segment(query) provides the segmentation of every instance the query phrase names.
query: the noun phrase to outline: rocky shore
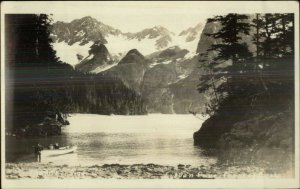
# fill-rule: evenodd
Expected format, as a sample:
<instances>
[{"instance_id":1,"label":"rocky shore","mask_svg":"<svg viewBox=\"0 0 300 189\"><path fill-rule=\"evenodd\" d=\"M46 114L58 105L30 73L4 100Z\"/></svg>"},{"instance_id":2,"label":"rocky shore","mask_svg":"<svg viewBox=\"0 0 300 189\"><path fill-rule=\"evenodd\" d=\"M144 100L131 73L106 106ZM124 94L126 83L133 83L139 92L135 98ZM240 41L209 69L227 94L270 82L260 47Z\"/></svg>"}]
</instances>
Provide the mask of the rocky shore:
<instances>
[{"instance_id":1,"label":"rocky shore","mask_svg":"<svg viewBox=\"0 0 300 189\"><path fill-rule=\"evenodd\" d=\"M135 164L131 165L109 164L100 165L82 166L56 165L52 163L6 163L6 179L86 179L90 178L99 179L112 179L110 178L119 179L201 179L236 178L253 178L266 177L265 173L258 168L250 167L233 167L207 166L198 166L184 165L180 164L176 166L166 166L154 164ZM268 177L279 177L279 175L268 175Z\"/></svg>"}]
</instances>

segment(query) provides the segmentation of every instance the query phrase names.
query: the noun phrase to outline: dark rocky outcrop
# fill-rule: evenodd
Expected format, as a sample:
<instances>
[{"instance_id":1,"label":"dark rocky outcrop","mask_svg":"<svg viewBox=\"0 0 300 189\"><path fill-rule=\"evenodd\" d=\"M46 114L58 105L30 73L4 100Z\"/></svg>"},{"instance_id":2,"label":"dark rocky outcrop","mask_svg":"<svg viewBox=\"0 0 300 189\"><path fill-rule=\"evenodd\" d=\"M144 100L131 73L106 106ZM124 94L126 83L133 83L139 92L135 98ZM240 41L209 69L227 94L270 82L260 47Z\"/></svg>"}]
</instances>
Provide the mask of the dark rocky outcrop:
<instances>
[{"instance_id":1,"label":"dark rocky outcrop","mask_svg":"<svg viewBox=\"0 0 300 189\"><path fill-rule=\"evenodd\" d=\"M138 64L145 64L147 60L145 58L137 49L133 49L131 50L120 60L119 65L124 64L129 64L133 63Z\"/></svg>"},{"instance_id":2,"label":"dark rocky outcrop","mask_svg":"<svg viewBox=\"0 0 300 189\"><path fill-rule=\"evenodd\" d=\"M158 62L158 63L169 60L173 60L180 59L184 58L184 57L189 51L185 49L181 49L181 48L177 46L173 46L168 48L167 49L155 52L147 56L148 59L152 61L150 62Z\"/></svg>"},{"instance_id":3,"label":"dark rocky outcrop","mask_svg":"<svg viewBox=\"0 0 300 189\"><path fill-rule=\"evenodd\" d=\"M225 159L233 159L237 161L242 161L255 162L263 164L269 162L277 166L273 168L279 169L289 167L293 168L292 162L294 162L293 154L294 154L294 116L292 112L282 112L275 114L268 114L257 116L251 119L235 123L230 131L223 134L222 135L217 144L219 149L221 149L221 153L226 152Z\"/></svg>"},{"instance_id":4,"label":"dark rocky outcrop","mask_svg":"<svg viewBox=\"0 0 300 189\"><path fill-rule=\"evenodd\" d=\"M89 56L84 59L78 64L74 68L82 72L90 72L100 67L104 67L106 66L114 63L112 58L110 54L105 45L103 45L100 41L96 41L91 47L89 51Z\"/></svg>"},{"instance_id":5,"label":"dark rocky outcrop","mask_svg":"<svg viewBox=\"0 0 300 189\"><path fill-rule=\"evenodd\" d=\"M144 74L147 68L146 65L148 61L137 49L131 49L126 55L117 65L108 70L101 73L101 75L109 77L114 77L118 78L123 81L124 84L130 88L135 90L136 92L140 93L140 90L141 84L143 80Z\"/></svg>"},{"instance_id":6,"label":"dark rocky outcrop","mask_svg":"<svg viewBox=\"0 0 300 189\"><path fill-rule=\"evenodd\" d=\"M194 138L195 144L198 144L206 149L214 147L217 151L216 155L217 155L221 163L236 165L246 164L249 165L256 165L266 169L267 170L272 173L276 172L276 173L289 170L292 171L294 167L294 149L295 151L294 142L294 114L290 112L282 112L275 114L262 114L249 119L240 120L236 122L232 119L228 119L228 117L214 116L205 121L200 130L194 133Z\"/></svg>"},{"instance_id":7,"label":"dark rocky outcrop","mask_svg":"<svg viewBox=\"0 0 300 189\"><path fill-rule=\"evenodd\" d=\"M24 127L20 128L16 128L11 134L18 136L26 137L29 136L47 136L60 135L61 133L61 127L70 124L68 120L67 121L67 116L58 111L54 112L55 111L48 111L44 113L45 114L40 116L44 118L40 122L36 123L32 123L27 125Z\"/></svg>"},{"instance_id":8,"label":"dark rocky outcrop","mask_svg":"<svg viewBox=\"0 0 300 189\"><path fill-rule=\"evenodd\" d=\"M195 132L193 136L194 140L194 144L206 148L213 148L217 146L217 142L221 137L223 134L230 131L234 123L237 122L238 117L233 114L228 112L228 114L223 114L215 115L209 118L204 122L199 130L200 131Z\"/></svg>"}]
</instances>

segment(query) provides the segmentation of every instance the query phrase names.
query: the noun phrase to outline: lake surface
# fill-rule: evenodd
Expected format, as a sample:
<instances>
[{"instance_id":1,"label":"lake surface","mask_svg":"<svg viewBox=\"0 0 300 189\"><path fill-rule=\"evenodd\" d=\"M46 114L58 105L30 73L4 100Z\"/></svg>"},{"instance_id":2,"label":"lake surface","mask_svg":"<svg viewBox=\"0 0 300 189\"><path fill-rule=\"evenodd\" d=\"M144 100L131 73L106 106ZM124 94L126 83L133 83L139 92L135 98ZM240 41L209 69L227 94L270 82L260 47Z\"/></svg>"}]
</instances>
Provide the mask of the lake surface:
<instances>
[{"instance_id":1,"label":"lake surface","mask_svg":"<svg viewBox=\"0 0 300 189\"><path fill-rule=\"evenodd\" d=\"M123 164L152 163L166 165L188 164L193 165L208 165L216 162L215 158L207 157L202 154L202 149L193 145L193 133L199 129L203 121L192 115L171 115L153 114L142 116L124 116L114 115L110 116L86 114L74 114L68 118L70 125L63 128L63 135L43 138L36 138L32 139L24 138L6 137L6 162L15 162L34 161L33 152L33 148L38 142L44 146L58 142L61 146L68 145L78 145L77 153L48 158L49 159L42 158L42 162L51 162L59 164L74 164L87 165L100 164L98 165L116 163Z\"/></svg>"}]
</instances>

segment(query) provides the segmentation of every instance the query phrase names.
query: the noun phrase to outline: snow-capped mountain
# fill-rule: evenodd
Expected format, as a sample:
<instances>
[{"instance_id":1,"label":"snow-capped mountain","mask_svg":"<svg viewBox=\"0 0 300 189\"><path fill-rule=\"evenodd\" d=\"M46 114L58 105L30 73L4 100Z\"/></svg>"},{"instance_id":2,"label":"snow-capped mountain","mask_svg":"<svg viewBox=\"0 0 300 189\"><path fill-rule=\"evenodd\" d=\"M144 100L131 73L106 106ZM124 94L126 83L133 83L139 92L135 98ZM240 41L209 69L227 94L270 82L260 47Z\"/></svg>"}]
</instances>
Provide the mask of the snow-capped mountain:
<instances>
[{"instance_id":1,"label":"snow-capped mountain","mask_svg":"<svg viewBox=\"0 0 300 189\"><path fill-rule=\"evenodd\" d=\"M71 46L74 44L79 42L79 45L84 45L92 41L99 41L104 44L108 43L107 42L105 38L109 35L117 35L121 34L121 31L113 28L113 27L106 25L99 21L89 16L80 19L76 19L69 23L65 23L59 21L53 24L52 35L53 40L57 42L64 42Z\"/></svg>"},{"instance_id":2,"label":"snow-capped mountain","mask_svg":"<svg viewBox=\"0 0 300 189\"><path fill-rule=\"evenodd\" d=\"M74 66L82 61L80 60L90 55L89 54L90 47L97 41L105 45L112 56L118 57L119 61L130 49L136 49L144 55L148 55L157 51L166 49L172 46L179 46L180 48L188 50L188 56L191 57L196 54L197 45L199 40L203 25L199 24L195 27L187 28L189 29L183 31L178 35L162 26L155 26L151 28L144 29L138 32L132 33L122 31L105 24L89 16L80 19L76 19L68 23L57 21L59 22L54 23L51 35L54 42L52 47L57 51L57 55L61 60Z\"/></svg>"},{"instance_id":3,"label":"snow-capped mountain","mask_svg":"<svg viewBox=\"0 0 300 189\"><path fill-rule=\"evenodd\" d=\"M200 38L206 37L202 34L203 25L201 24L185 29L177 34L162 26L156 26L136 32L127 33L96 20L90 17L85 17L73 21L69 23L57 22L53 25L52 36L54 42L53 46L61 60L74 66L78 70L98 74L109 78L111 77L120 79L125 85L132 89L143 97L147 106L148 112L173 113L187 113L189 109L197 110L202 108L202 104L197 101L199 95L196 89L198 79L198 54L197 48ZM189 94L185 91L194 91Z\"/></svg>"}]
</instances>

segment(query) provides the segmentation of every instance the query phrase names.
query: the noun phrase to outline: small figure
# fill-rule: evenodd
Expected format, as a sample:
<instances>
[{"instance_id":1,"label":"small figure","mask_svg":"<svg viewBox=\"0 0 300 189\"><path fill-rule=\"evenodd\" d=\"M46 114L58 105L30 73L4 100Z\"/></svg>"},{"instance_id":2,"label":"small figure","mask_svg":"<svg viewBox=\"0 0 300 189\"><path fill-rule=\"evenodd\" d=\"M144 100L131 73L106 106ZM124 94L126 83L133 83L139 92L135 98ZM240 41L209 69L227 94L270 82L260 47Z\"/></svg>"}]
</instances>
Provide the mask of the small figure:
<instances>
[{"instance_id":1,"label":"small figure","mask_svg":"<svg viewBox=\"0 0 300 189\"><path fill-rule=\"evenodd\" d=\"M55 143L54 148L55 149L59 149L60 148L58 143Z\"/></svg>"},{"instance_id":2,"label":"small figure","mask_svg":"<svg viewBox=\"0 0 300 189\"><path fill-rule=\"evenodd\" d=\"M35 145L34 151L36 156L37 162L41 162L41 151L43 150L43 146L38 143L36 147Z\"/></svg>"}]
</instances>

